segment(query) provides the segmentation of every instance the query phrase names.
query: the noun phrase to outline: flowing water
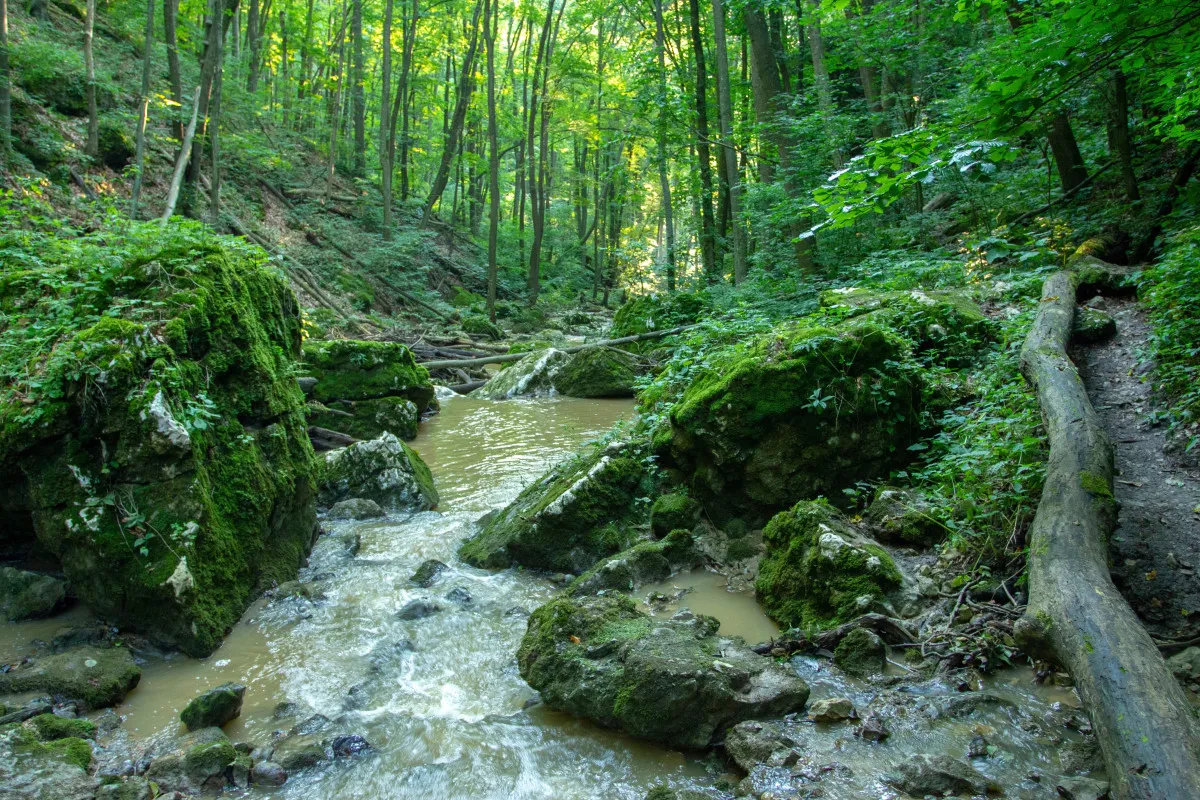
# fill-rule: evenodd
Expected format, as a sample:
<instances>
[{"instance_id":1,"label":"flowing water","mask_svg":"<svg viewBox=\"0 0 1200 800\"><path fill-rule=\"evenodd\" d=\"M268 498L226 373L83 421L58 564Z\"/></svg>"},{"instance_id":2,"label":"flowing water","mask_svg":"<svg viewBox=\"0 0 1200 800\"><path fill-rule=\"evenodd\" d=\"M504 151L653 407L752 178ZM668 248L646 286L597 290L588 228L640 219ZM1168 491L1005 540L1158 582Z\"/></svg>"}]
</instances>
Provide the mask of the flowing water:
<instances>
[{"instance_id":1,"label":"flowing water","mask_svg":"<svg viewBox=\"0 0 1200 800\"><path fill-rule=\"evenodd\" d=\"M514 657L529 612L552 597L557 588L543 577L519 569L492 573L458 563L454 551L483 514L503 506L552 463L633 413L630 401L547 399L496 402L454 397L445 402L441 414L425 422L414 445L429 464L441 495L440 510L378 521L329 523L301 578L320 582L324 599L261 599L250 608L217 652L202 661L179 656L152 658L144 665L142 683L119 709L125 724L109 747L108 759L121 759L141 743L181 732L177 714L201 690L232 680L249 686L242 715L225 729L232 739L258 745L316 713L333 720L331 730L363 734L375 747L367 754L297 773L281 789L249 791L250 797L313 800L340 798L503 798L507 800L593 798L641 799L654 785L711 786L716 762L645 743L547 710L519 677ZM798 769L839 778L822 790L831 798L896 796L878 780L883 771L910 752L940 752L962 758L972 737L985 733L999 754L975 765L1009 787L1029 786L1030 797L1055 796L1026 777L1032 771L1058 772L1055 743L1074 735L1057 720L1077 704L1073 691L1032 690L1028 674L1012 672L990 687L1002 699L959 719L940 712L937 694L954 695L953 687L927 683L893 690L847 680L825 662L798 656L791 663L813 686L813 697L850 696L860 708L886 701L894 734L886 745L863 742L848 724L823 726L797 720L807 755L783 773L763 772L755 781L785 798ZM638 596L661 595L647 610L664 617L683 607L722 619L722 631L756 643L778 632L749 594L728 591L723 576L698 570L640 590ZM14 627L9 649L48 635L65 621L61 618ZM407 579L429 557L450 565L431 589L413 588ZM423 620L399 621L394 613L412 599L431 599L443 609ZM357 534L362 543L356 554L348 551L343 534ZM276 706L293 704L285 717Z\"/></svg>"}]
</instances>

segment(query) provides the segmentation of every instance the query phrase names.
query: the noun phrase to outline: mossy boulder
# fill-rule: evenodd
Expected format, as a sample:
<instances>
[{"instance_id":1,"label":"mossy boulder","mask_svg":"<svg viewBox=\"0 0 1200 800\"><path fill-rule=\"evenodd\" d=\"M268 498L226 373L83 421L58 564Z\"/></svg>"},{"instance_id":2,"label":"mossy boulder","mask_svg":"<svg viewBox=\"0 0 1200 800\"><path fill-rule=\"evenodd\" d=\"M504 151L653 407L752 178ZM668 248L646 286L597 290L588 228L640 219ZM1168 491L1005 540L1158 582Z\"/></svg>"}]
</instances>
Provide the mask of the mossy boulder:
<instances>
[{"instance_id":1,"label":"mossy boulder","mask_svg":"<svg viewBox=\"0 0 1200 800\"><path fill-rule=\"evenodd\" d=\"M25 692L41 692L80 702L84 708L93 709L116 705L139 684L141 673L128 650L124 648L111 648L81 647L58 654L43 656L0 674L0 694L11 694Z\"/></svg>"},{"instance_id":2,"label":"mossy boulder","mask_svg":"<svg viewBox=\"0 0 1200 800\"><path fill-rule=\"evenodd\" d=\"M734 516L756 521L803 498L840 495L842 489L884 473L907 459L906 447L918 437L922 384L915 364L909 358L909 345L895 330L853 319L832 328L810 322L786 323L765 335L716 355L712 367L692 382L653 437L654 448L662 463L719 525Z\"/></svg>"},{"instance_id":3,"label":"mossy boulder","mask_svg":"<svg viewBox=\"0 0 1200 800\"><path fill-rule=\"evenodd\" d=\"M898 331L915 344L917 352L935 363L960 365L977 357L982 347L994 340L994 325L973 300L962 292L913 290L876 292L860 288L845 288L822 292L820 300L824 313L840 317L859 317Z\"/></svg>"},{"instance_id":4,"label":"mossy boulder","mask_svg":"<svg viewBox=\"0 0 1200 800\"><path fill-rule=\"evenodd\" d=\"M52 739L48 741L41 739L37 731L27 726L9 725L0 730L0 796L14 800L93 800L99 781L88 774L93 758L91 744L85 739L71 736Z\"/></svg>"},{"instance_id":5,"label":"mossy boulder","mask_svg":"<svg viewBox=\"0 0 1200 800\"><path fill-rule=\"evenodd\" d=\"M386 513L376 501L359 498L351 498L335 503L326 514L330 519L343 520L359 520L376 519L386 516Z\"/></svg>"},{"instance_id":6,"label":"mossy boulder","mask_svg":"<svg viewBox=\"0 0 1200 800\"><path fill-rule=\"evenodd\" d=\"M1085 307L1077 307L1074 317L1071 338L1073 343L1084 344L1093 344L1102 342L1116 335L1117 327L1115 319L1109 314L1102 310Z\"/></svg>"},{"instance_id":7,"label":"mossy boulder","mask_svg":"<svg viewBox=\"0 0 1200 800\"><path fill-rule=\"evenodd\" d=\"M877 491L871 504L864 515L864 520L869 531L873 536L883 542L923 547L935 545L945 538L946 528L932 504L919 492L885 486Z\"/></svg>"},{"instance_id":8,"label":"mossy boulder","mask_svg":"<svg viewBox=\"0 0 1200 800\"><path fill-rule=\"evenodd\" d=\"M757 599L769 616L785 627L809 630L832 627L870 611L901 586L902 575L886 551L851 525L840 513L825 501L802 501L791 509L775 516L763 530L765 549L756 583Z\"/></svg>"},{"instance_id":9,"label":"mossy boulder","mask_svg":"<svg viewBox=\"0 0 1200 800\"><path fill-rule=\"evenodd\" d=\"M461 545L458 556L473 566L500 569L515 564L557 572L581 573L604 557L626 549L635 538L628 524L635 515L636 499L647 475L630 447L626 443L615 442L605 446L586 446L567 462L554 468L524 489L514 502L488 520L480 531Z\"/></svg>"},{"instance_id":10,"label":"mossy boulder","mask_svg":"<svg viewBox=\"0 0 1200 800\"><path fill-rule=\"evenodd\" d=\"M80 718L63 718L51 713L34 716L23 725L32 731L40 741L47 742L70 738L81 739L94 739L96 734L96 725L89 720Z\"/></svg>"},{"instance_id":11,"label":"mossy boulder","mask_svg":"<svg viewBox=\"0 0 1200 800\"><path fill-rule=\"evenodd\" d=\"M664 580L679 570L694 566L703 561L690 530L680 529L672 532L661 540L640 542L632 547L605 559L576 579L568 587L568 594L575 596L593 594L602 590L615 590L631 592L645 585Z\"/></svg>"},{"instance_id":12,"label":"mossy boulder","mask_svg":"<svg viewBox=\"0 0 1200 800\"><path fill-rule=\"evenodd\" d=\"M478 315L464 317L461 326L464 332L476 336L484 337L495 341L503 339L505 335L503 330L489 320L486 316Z\"/></svg>"},{"instance_id":13,"label":"mossy boulder","mask_svg":"<svg viewBox=\"0 0 1200 800\"><path fill-rule=\"evenodd\" d=\"M7 273L0 281L0 372L7 377L0 389L0 482L16 487L8 514L24 517L39 549L57 558L76 595L101 617L197 656L210 654L261 587L292 576L309 551L315 526L313 452L307 437L302 395L294 379L301 338L299 308L284 276L269 265L264 252L237 240L216 237L196 223L138 224L97 241L77 240L67 252L47 250L38 269Z\"/></svg>"},{"instance_id":14,"label":"mossy boulder","mask_svg":"<svg viewBox=\"0 0 1200 800\"><path fill-rule=\"evenodd\" d=\"M389 432L376 439L356 443L347 447L325 453L321 463L318 502L323 507L331 507L342 501L353 498L373 501L387 511L412 511L427 510L436 506L439 500L431 472L417 453Z\"/></svg>"},{"instance_id":15,"label":"mossy boulder","mask_svg":"<svg viewBox=\"0 0 1200 800\"><path fill-rule=\"evenodd\" d=\"M655 331L666 330L698 322L711 305L711 299L706 292L641 295L631 299L619 308L614 317L610 333L611 338L620 338ZM636 342L632 347L637 348Z\"/></svg>"},{"instance_id":16,"label":"mossy boulder","mask_svg":"<svg viewBox=\"0 0 1200 800\"><path fill-rule=\"evenodd\" d=\"M698 521L702 510L698 503L686 495L679 493L669 493L658 496L651 507L650 514L651 533L656 538L661 538L676 529L692 529Z\"/></svg>"},{"instance_id":17,"label":"mossy boulder","mask_svg":"<svg viewBox=\"0 0 1200 800\"><path fill-rule=\"evenodd\" d=\"M559 598L534 611L516 657L521 676L538 692L549 707L673 747L697 749L709 746L727 727L745 719L785 714L802 708L809 694L808 686L790 670L750 650L740 638L717 636L718 620L704 616L669 621L656 619L638 611L633 600L620 594L600 597Z\"/></svg>"},{"instance_id":18,"label":"mossy boulder","mask_svg":"<svg viewBox=\"0 0 1200 800\"><path fill-rule=\"evenodd\" d=\"M403 439L415 438L420 415L434 400L434 390L427 371L417 363L410 350L400 343L350 340L309 341L303 345L304 373L316 380L311 392L308 417L311 424L343 432L359 439L372 439L389 432Z\"/></svg>"},{"instance_id":19,"label":"mossy boulder","mask_svg":"<svg viewBox=\"0 0 1200 800\"><path fill-rule=\"evenodd\" d=\"M50 576L6 567L0 567L0 617L13 621L46 616L52 614L61 607L65 600L65 587L62 581Z\"/></svg>"},{"instance_id":20,"label":"mossy boulder","mask_svg":"<svg viewBox=\"0 0 1200 800\"><path fill-rule=\"evenodd\" d=\"M244 696L247 688L244 684L226 683L204 692L189 702L180 715L180 719L189 730L194 731L211 727L221 727L240 715Z\"/></svg>"},{"instance_id":21,"label":"mossy boulder","mask_svg":"<svg viewBox=\"0 0 1200 800\"><path fill-rule=\"evenodd\" d=\"M871 630L859 627L852 630L839 642L834 651L833 663L848 674L857 677L865 677L882 672L886 663L886 646L880 637Z\"/></svg>"},{"instance_id":22,"label":"mossy boulder","mask_svg":"<svg viewBox=\"0 0 1200 800\"><path fill-rule=\"evenodd\" d=\"M220 728L210 727L187 734L179 739L174 750L156 758L151 762L145 774L146 778L156 784L163 793L177 791L189 795L222 789L226 781L226 771L238 759L238 754L232 743Z\"/></svg>"},{"instance_id":23,"label":"mossy boulder","mask_svg":"<svg viewBox=\"0 0 1200 800\"><path fill-rule=\"evenodd\" d=\"M496 400L548 394L554 389L554 376L572 358L567 354L554 348L547 348L534 351L503 370L488 381L485 385L474 392L473 396Z\"/></svg>"},{"instance_id":24,"label":"mossy boulder","mask_svg":"<svg viewBox=\"0 0 1200 800\"><path fill-rule=\"evenodd\" d=\"M555 372L552 378L552 385L557 392L570 397L585 398L616 397L633 397L635 393L634 384L639 375L638 365L634 356L627 352L611 347L595 347L585 349L575 354Z\"/></svg>"}]
</instances>

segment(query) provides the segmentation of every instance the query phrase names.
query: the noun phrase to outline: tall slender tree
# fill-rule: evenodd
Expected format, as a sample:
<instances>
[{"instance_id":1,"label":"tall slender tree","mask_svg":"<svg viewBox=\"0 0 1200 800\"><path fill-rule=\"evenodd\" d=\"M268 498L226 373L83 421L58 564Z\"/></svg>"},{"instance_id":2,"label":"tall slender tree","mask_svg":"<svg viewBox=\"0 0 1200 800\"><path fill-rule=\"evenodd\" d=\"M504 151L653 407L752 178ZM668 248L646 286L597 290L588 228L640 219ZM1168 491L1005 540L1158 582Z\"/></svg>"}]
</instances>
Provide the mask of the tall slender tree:
<instances>
[{"instance_id":1,"label":"tall slender tree","mask_svg":"<svg viewBox=\"0 0 1200 800\"><path fill-rule=\"evenodd\" d=\"M384 241L390 241L392 237L392 174L390 116L387 112L391 96L391 63L392 57L391 38L393 11L393 0L385 0L385 8L382 35L382 57L381 98L379 119L380 125L378 148L380 161L383 210L383 228L382 233Z\"/></svg>"},{"instance_id":2,"label":"tall slender tree","mask_svg":"<svg viewBox=\"0 0 1200 800\"><path fill-rule=\"evenodd\" d=\"M740 198L742 190L733 138L733 118L723 0L712 0L715 55L718 80L718 103L722 141L721 148L728 185L728 204L733 243L734 281L739 282L745 279L747 272L747 259L745 235L740 209Z\"/></svg>"},{"instance_id":3,"label":"tall slender tree","mask_svg":"<svg viewBox=\"0 0 1200 800\"><path fill-rule=\"evenodd\" d=\"M93 45L96 10L95 0L87 0L85 16L84 47L86 78L87 128L85 152L90 157L95 158L98 154L98 115L96 77Z\"/></svg>"},{"instance_id":4,"label":"tall slender tree","mask_svg":"<svg viewBox=\"0 0 1200 800\"><path fill-rule=\"evenodd\" d=\"M498 273L498 232L500 209L499 164L500 160L496 100L496 73L495 62L496 28L498 20L498 0L490 0L484 22L486 56L488 121L487 126L488 151L488 188L489 202L487 308L489 319L494 323L496 319L496 308Z\"/></svg>"}]
</instances>

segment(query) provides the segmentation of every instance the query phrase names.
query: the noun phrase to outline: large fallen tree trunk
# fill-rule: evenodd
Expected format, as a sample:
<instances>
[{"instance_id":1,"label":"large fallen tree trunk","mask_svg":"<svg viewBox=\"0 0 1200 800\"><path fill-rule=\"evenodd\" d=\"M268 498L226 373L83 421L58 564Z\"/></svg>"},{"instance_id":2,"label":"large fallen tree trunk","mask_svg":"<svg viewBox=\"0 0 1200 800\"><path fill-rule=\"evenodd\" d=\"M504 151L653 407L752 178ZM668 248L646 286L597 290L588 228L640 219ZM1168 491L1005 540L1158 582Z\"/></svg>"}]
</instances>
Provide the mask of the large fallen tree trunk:
<instances>
[{"instance_id":1,"label":"large fallen tree trunk","mask_svg":"<svg viewBox=\"0 0 1200 800\"><path fill-rule=\"evenodd\" d=\"M430 370L444 368L461 368L516 361L528 356L529 352L500 354L492 356L470 359L427 361L418 363ZM661 331L656 331L630 336L584 344L560 349L566 353L576 353L589 348L596 347L610 346L660 338L676 334L696 327L696 325L689 325Z\"/></svg>"},{"instance_id":2,"label":"large fallen tree trunk","mask_svg":"<svg viewBox=\"0 0 1200 800\"><path fill-rule=\"evenodd\" d=\"M1182 692L1151 639L1110 579L1108 564L1108 537L1116 526L1116 505L1112 494L1113 449L1067 351L1075 309L1075 282L1071 272L1061 271L1046 279L1041 306L1021 353L1021 373L1036 390L1049 438L1050 453L1045 485L1030 533L1028 564L1030 598L1027 612L1013 630L1024 651L1057 663L1068 669L1091 717L1102 752L1115 798L1200 798L1200 748L1192 712Z\"/></svg>"}]
</instances>

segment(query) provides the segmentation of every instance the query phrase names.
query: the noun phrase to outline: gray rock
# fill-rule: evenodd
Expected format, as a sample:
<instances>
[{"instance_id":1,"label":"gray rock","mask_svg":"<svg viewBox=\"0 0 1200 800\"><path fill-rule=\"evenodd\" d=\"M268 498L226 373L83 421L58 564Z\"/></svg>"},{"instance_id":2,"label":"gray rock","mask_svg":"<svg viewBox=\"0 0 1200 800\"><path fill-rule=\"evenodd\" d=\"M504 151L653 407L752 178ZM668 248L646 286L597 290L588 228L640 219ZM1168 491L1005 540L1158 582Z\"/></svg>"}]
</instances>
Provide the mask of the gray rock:
<instances>
[{"instance_id":1,"label":"gray rock","mask_svg":"<svg viewBox=\"0 0 1200 800\"><path fill-rule=\"evenodd\" d=\"M879 742L884 741L892 734L883 717L873 712L865 717L855 733L865 740Z\"/></svg>"},{"instance_id":2,"label":"gray rock","mask_svg":"<svg viewBox=\"0 0 1200 800\"><path fill-rule=\"evenodd\" d=\"M813 702L809 708L808 717L813 721L823 723L829 723L841 721L852 717L855 713L855 709L851 700L843 697L837 698L827 698Z\"/></svg>"},{"instance_id":3,"label":"gray rock","mask_svg":"<svg viewBox=\"0 0 1200 800\"><path fill-rule=\"evenodd\" d=\"M275 590L275 597L279 599L294 598L299 598L307 600L323 600L326 596L320 583L313 581L306 581L295 580L282 583Z\"/></svg>"},{"instance_id":4,"label":"gray rock","mask_svg":"<svg viewBox=\"0 0 1200 800\"><path fill-rule=\"evenodd\" d=\"M880 541L922 547L934 545L946 537L946 528L927 499L918 492L885 486L879 489L863 517L869 532Z\"/></svg>"},{"instance_id":5,"label":"gray rock","mask_svg":"<svg viewBox=\"0 0 1200 800\"><path fill-rule=\"evenodd\" d=\"M192 731L210 727L221 727L240 715L244 696L247 688L244 684L226 683L205 692L193 699L185 708L180 716L181 721Z\"/></svg>"},{"instance_id":6,"label":"gray rock","mask_svg":"<svg viewBox=\"0 0 1200 800\"><path fill-rule=\"evenodd\" d=\"M288 780L288 773L279 764L272 761L259 761L254 764L250 774L251 783L256 785L273 786L282 786Z\"/></svg>"},{"instance_id":7,"label":"gray rock","mask_svg":"<svg viewBox=\"0 0 1200 800\"><path fill-rule=\"evenodd\" d=\"M80 701L84 708L92 709L112 706L121 701L139 682L141 674L127 648L105 648L81 647L59 654L42 657L0 675L0 694L31 692L43 692Z\"/></svg>"},{"instance_id":8,"label":"gray rock","mask_svg":"<svg viewBox=\"0 0 1200 800\"><path fill-rule=\"evenodd\" d=\"M988 787L987 779L972 767L958 760L944 755L924 754L915 754L894 768L899 776L890 781L903 791L915 796L933 795L937 796L986 794Z\"/></svg>"},{"instance_id":9,"label":"gray rock","mask_svg":"<svg viewBox=\"0 0 1200 800\"><path fill-rule=\"evenodd\" d=\"M554 377L558 370L572 359L569 355L559 350L548 348L533 352L506 368L472 394L486 399L498 400L524 396L547 394L552 391Z\"/></svg>"},{"instance_id":10,"label":"gray rock","mask_svg":"<svg viewBox=\"0 0 1200 800\"><path fill-rule=\"evenodd\" d=\"M49 576L7 567L0 567L0 616L12 621L48 616L60 608L65 600L65 586L63 582Z\"/></svg>"},{"instance_id":11,"label":"gray rock","mask_svg":"<svg viewBox=\"0 0 1200 800\"><path fill-rule=\"evenodd\" d=\"M1055 789L1064 800L1104 800L1109 797L1110 785L1108 781L1076 776L1059 778L1055 783Z\"/></svg>"},{"instance_id":12,"label":"gray rock","mask_svg":"<svg viewBox=\"0 0 1200 800\"><path fill-rule=\"evenodd\" d=\"M335 757L346 757L358 754L373 748L366 739L360 735L341 735L333 738L331 743L331 747Z\"/></svg>"},{"instance_id":13,"label":"gray rock","mask_svg":"<svg viewBox=\"0 0 1200 800\"><path fill-rule=\"evenodd\" d=\"M99 782L83 769L83 762L90 760L91 753L87 744L77 739L42 744L22 728L15 728L0 734L0 798L7 800L92 800Z\"/></svg>"},{"instance_id":14,"label":"gray rock","mask_svg":"<svg viewBox=\"0 0 1200 800\"><path fill-rule=\"evenodd\" d=\"M163 792L178 791L187 794L196 794L208 789L219 789L224 785L226 769L237 759L238 755L231 742L219 728L212 727L200 730L183 737L178 741L176 749L153 760L146 771L145 777L159 786Z\"/></svg>"},{"instance_id":15,"label":"gray rock","mask_svg":"<svg viewBox=\"0 0 1200 800\"><path fill-rule=\"evenodd\" d=\"M804 750L804 743L781 722L763 722L751 720L739 723L728 730L725 737L724 746L727 754L742 770L749 773L758 765L781 765L790 759L793 753Z\"/></svg>"},{"instance_id":16,"label":"gray rock","mask_svg":"<svg viewBox=\"0 0 1200 800\"><path fill-rule=\"evenodd\" d=\"M329 726L330 720L325 716L321 714L315 714L308 717L293 727L289 733L290 736L299 736L312 734L323 730Z\"/></svg>"},{"instance_id":17,"label":"gray rock","mask_svg":"<svg viewBox=\"0 0 1200 800\"><path fill-rule=\"evenodd\" d=\"M276 746L272 759L277 764L288 774L303 769L311 767L329 758L323 742L319 736L310 734L289 736Z\"/></svg>"},{"instance_id":18,"label":"gray rock","mask_svg":"<svg viewBox=\"0 0 1200 800\"><path fill-rule=\"evenodd\" d=\"M426 618L442 610L440 606L433 602L428 600L418 599L409 602L396 613L396 617L401 620L417 620Z\"/></svg>"},{"instance_id":19,"label":"gray rock","mask_svg":"<svg viewBox=\"0 0 1200 800\"><path fill-rule=\"evenodd\" d=\"M1102 342L1116 335L1117 327L1115 319L1105 311L1089 307L1081 307L1076 309L1072 331L1072 342L1082 344L1090 344Z\"/></svg>"},{"instance_id":20,"label":"gray rock","mask_svg":"<svg viewBox=\"0 0 1200 800\"><path fill-rule=\"evenodd\" d=\"M751 651L740 639L717 636L718 620L698 615L691 620L658 620L640 612L631 597L612 595L599 597L559 598L541 607L531 617L517 657L521 676L539 693L547 706L639 737L683 748L706 748L726 728L750 717L781 715L802 708L808 696L808 686L791 671ZM613 639L617 645L604 648Z\"/></svg>"},{"instance_id":21,"label":"gray rock","mask_svg":"<svg viewBox=\"0 0 1200 800\"><path fill-rule=\"evenodd\" d=\"M320 464L318 504L327 507L349 498L372 500L385 510L402 511L428 510L437 505L438 497L428 468L416 453L391 433L385 433L377 439L355 443L347 447L326 453Z\"/></svg>"},{"instance_id":22,"label":"gray rock","mask_svg":"<svg viewBox=\"0 0 1200 800\"><path fill-rule=\"evenodd\" d=\"M386 512L373 500L362 498L350 498L336 503L328 511L328 518L335 520L364 520L384 517Z\"/></svg>"},{"instance_id":23,"label":"gray rock","mask_svg":"<svg viewBox=\"0 0 1200 800\"><path fill-rule=\"evenodd\" d=\"M151 800L153 794L149 783L145 778L138 776L127 776L121 782L103 785L97 791L95 800Z\"/></svg>"},{"instance_id":24,"label":"gray rock","mask_svg":"<svg viewBox=\"0 0 1200 800\"><path fill-rule=\"evenodd\" d=\"M446 599L460 605L468 605L473 603L473 597L468 590L461 586L454 588L446 594Z\"/></svg>"},{"instance_id":25,"label":"gray rock","mask_svg":"<svg viewBox=\"0 0 1200 800\"><path fill-rule=\"evenodd\" d=\"M855 628L842 639L834 650L833 663L849 675L860 677L866 677L883 671L886 660L886 647L880 636L865 628Z\"/></svg>"}]
</instances>

